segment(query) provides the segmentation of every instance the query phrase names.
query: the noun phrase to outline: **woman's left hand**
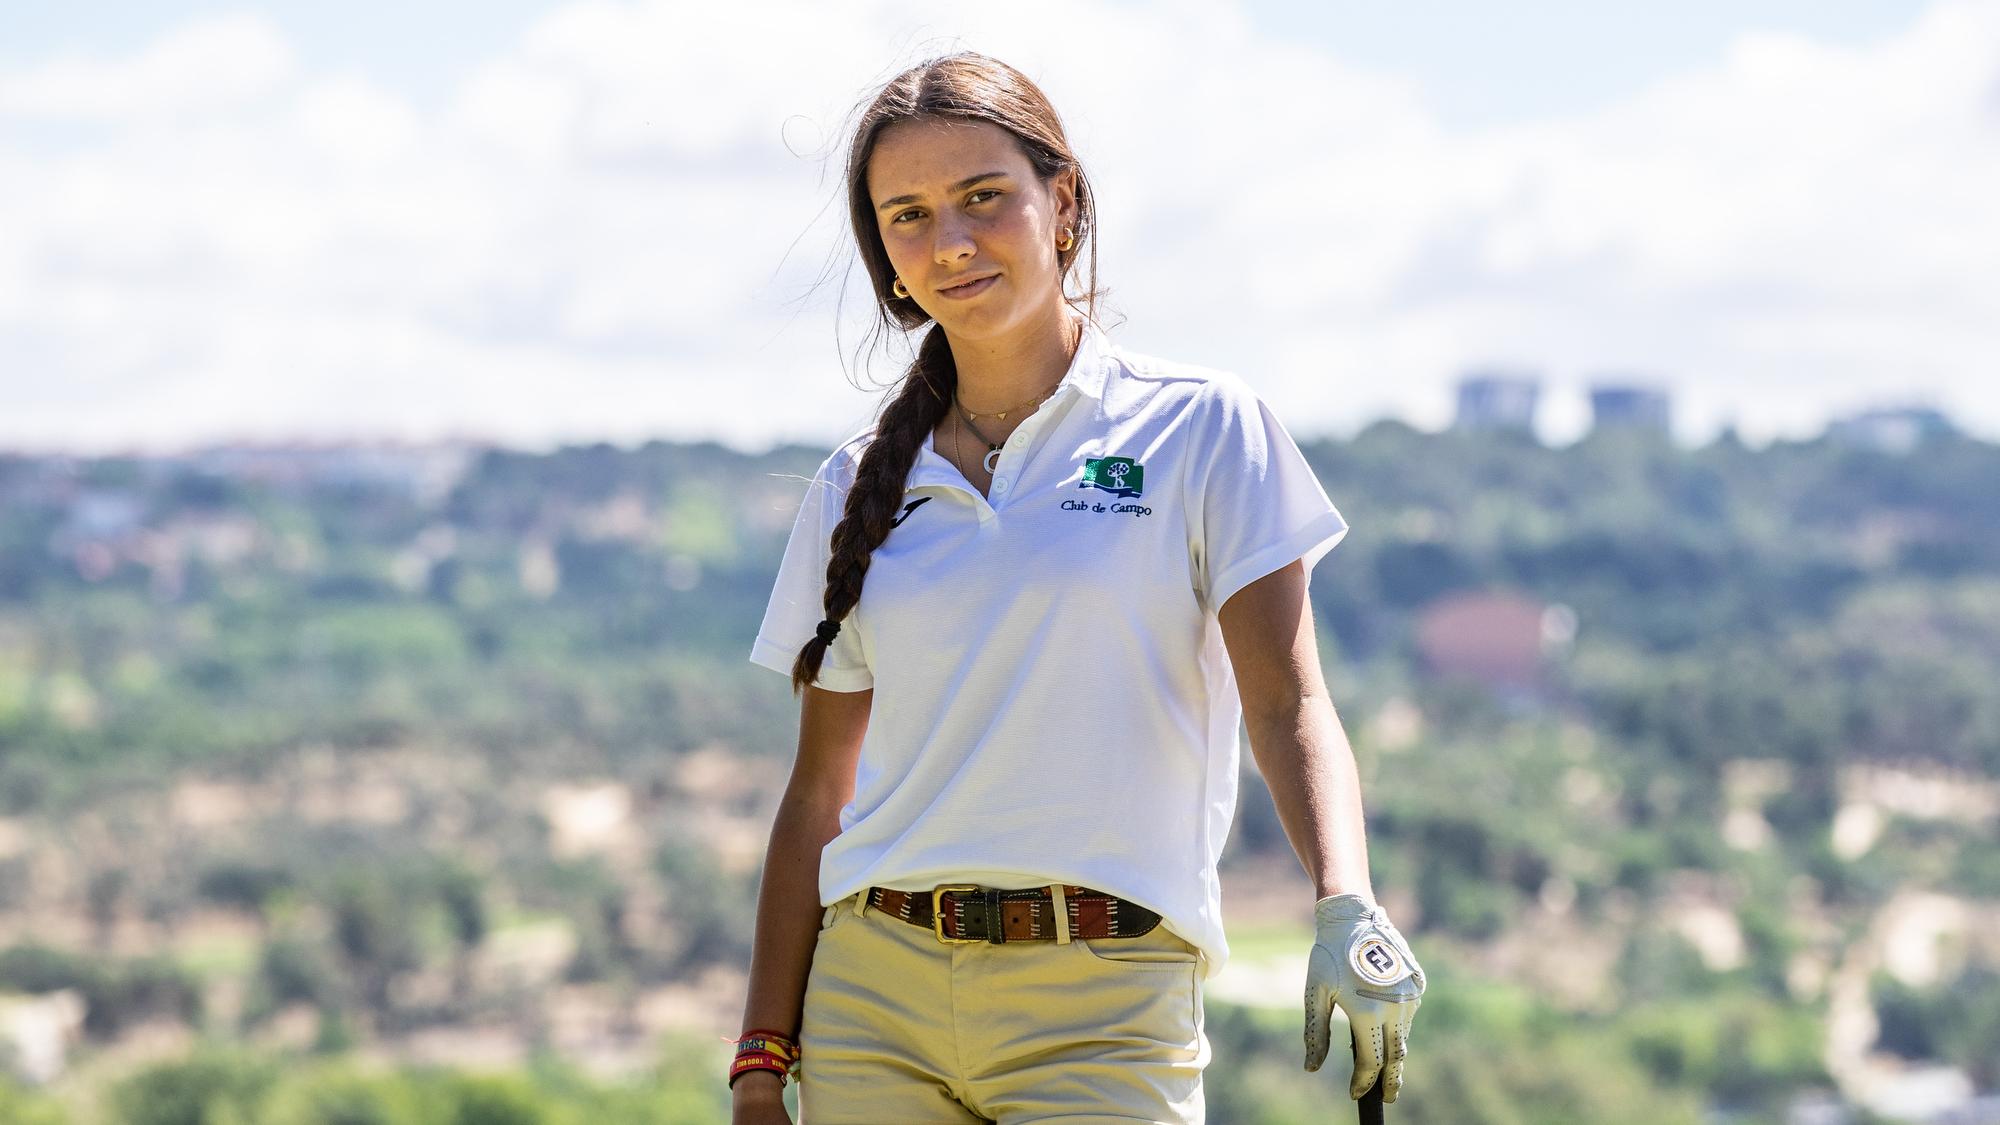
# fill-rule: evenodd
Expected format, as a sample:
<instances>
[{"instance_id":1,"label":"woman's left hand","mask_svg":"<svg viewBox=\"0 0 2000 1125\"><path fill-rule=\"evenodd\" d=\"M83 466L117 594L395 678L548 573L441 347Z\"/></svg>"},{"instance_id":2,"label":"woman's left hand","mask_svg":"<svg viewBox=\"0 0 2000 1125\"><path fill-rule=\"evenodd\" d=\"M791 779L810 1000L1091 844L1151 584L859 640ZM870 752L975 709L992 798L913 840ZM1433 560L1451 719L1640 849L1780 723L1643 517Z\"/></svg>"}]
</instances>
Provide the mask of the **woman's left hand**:
<instances>
[{"instance_id":1,"label":"woman's left hand","mask_svg":"<svg viewBox=\"0 0 2000 1125\"><path fill-rule=\"evenodd\" d=\"M1355 1065L1350 1084L1350 1098L1359 1099L1374 1085L1380 1071L1383 1103L1394 1102L1400 1090L1407 1037L1425 985L1424 975L1407 944L1380 906L1358 894L1341 894L1319 899L1315 908L1317 937L1309 958L1305 998L1305 1070L1318 1071L1328 1053L1332 1010L1336 1003L1346 1012L1354 1040Z\"/></svg>"}]
</instances>

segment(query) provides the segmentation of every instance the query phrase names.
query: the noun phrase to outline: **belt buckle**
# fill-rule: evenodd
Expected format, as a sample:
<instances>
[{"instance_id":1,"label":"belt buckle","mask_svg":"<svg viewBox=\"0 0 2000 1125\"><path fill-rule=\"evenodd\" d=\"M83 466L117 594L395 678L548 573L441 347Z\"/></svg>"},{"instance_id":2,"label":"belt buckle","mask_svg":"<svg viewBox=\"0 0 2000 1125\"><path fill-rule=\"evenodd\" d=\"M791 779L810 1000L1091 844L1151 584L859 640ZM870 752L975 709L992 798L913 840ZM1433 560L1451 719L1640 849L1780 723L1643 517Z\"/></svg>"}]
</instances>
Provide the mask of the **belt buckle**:
<instances>
[{"instance_id":1,"label":"belt buckle","mask_svg":"<svg viewBox=\"0 0 2000 1125\"><path fill-rule=\"evenodd\" d=\"M943 915L941 901L943 894L955 891L976 891L980 889L977 884L952 884L936 886L932 891L933 903L933 927L935 935L942 943L979 943L988 940L983 938L948 937L943 930Z\"/></svg>"}]
</instances>

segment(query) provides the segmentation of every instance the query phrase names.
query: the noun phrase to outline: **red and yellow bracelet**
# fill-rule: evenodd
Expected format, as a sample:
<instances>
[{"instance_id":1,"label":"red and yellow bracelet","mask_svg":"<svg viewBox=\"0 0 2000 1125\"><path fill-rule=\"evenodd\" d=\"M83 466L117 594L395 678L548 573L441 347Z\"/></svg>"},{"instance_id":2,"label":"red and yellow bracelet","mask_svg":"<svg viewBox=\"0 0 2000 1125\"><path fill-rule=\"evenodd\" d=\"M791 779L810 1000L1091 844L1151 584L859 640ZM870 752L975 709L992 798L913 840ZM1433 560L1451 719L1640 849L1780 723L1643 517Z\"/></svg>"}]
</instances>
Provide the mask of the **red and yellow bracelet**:
<instances>
[{"instance_id":1,"label":"red and yellow bracelet","mask_svg":"<svg viewBox=\"0 0 2000 1125\"><path fill-rule=\"evenodd\" d=\"M766 1029L750 1029L735 1040L737 1052L730 1069L729 1084L732 1088L736 1078L753 1070L766 1070L778 1073L782 1087L790 1074L796 1071L802 1053L798 1042L778 1032Z\"/></svg>"}]
</instances>

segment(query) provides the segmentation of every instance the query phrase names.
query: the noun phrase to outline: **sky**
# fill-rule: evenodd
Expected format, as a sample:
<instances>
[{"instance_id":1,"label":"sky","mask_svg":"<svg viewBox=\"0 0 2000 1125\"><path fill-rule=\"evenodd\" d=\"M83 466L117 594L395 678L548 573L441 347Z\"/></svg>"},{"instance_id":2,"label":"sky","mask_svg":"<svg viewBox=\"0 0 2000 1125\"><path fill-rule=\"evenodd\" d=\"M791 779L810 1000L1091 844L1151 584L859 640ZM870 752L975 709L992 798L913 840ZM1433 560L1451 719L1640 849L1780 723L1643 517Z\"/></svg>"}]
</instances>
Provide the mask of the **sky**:
<instances>
[{"instance_id":1,"label":"sky","mask_svg":"<svg viewBox=\"0 0 2000 1125\"><path fill-rule=\"evenodd\" d=\"M1587 388L1600 381L1657 385L1673 395L1675 436L1700 443L1728 424L1750 443L1814 437L1831 417L1882 406L1939 406L1974 434L2000 436L2000 0L1675 5L1033 0L969 10L895 0L848 3L444 2L409 8L361 0L346 5L162 2L35 6L0 23L0 450L158 453L224 441L475 438L540 449L573 442L715 439L749 451L787 440L827 446L866 424L908 348L865 349L867 288L845 227L839 167L848 115L897 70L954 48L984 50L1024 70L1050 94L1099 194L1099 277L1113 338L1135 352L1239 371L1298 436L1346 435L1385 415L1431 430L1450 424L1457 379L1475 369L1531 373L1543 381L1542 437L1560 445L1588 428Z\"/></svg>"}]
</instances>

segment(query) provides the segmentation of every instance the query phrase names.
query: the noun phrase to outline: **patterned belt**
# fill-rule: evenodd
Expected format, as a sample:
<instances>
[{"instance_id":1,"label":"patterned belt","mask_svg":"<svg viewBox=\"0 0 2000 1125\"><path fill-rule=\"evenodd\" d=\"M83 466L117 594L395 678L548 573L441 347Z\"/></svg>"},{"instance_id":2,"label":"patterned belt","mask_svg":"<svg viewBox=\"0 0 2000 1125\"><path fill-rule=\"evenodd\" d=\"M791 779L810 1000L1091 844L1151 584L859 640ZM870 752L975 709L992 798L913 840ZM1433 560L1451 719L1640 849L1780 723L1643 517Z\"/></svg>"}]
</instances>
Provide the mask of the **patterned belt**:
<instances>
[{"instance_id":1,"label":"patterned belt","mask_svg":"<svg viewBox=\"0 0 2000 1125\"><path fill-rule=\"evenodd\" d=\"M868 905L909 923L930 929L943 943L1057 941L1057 911L1050 886L1002 890L969 884L947 884L925 891L904 891L876 886L868 890ZM1162 920L1160 914L1109 893L1074 885L1061 885L1071 938L1106 938L1133 937L1149 933Z\"/></svg>"}]
</instances>

